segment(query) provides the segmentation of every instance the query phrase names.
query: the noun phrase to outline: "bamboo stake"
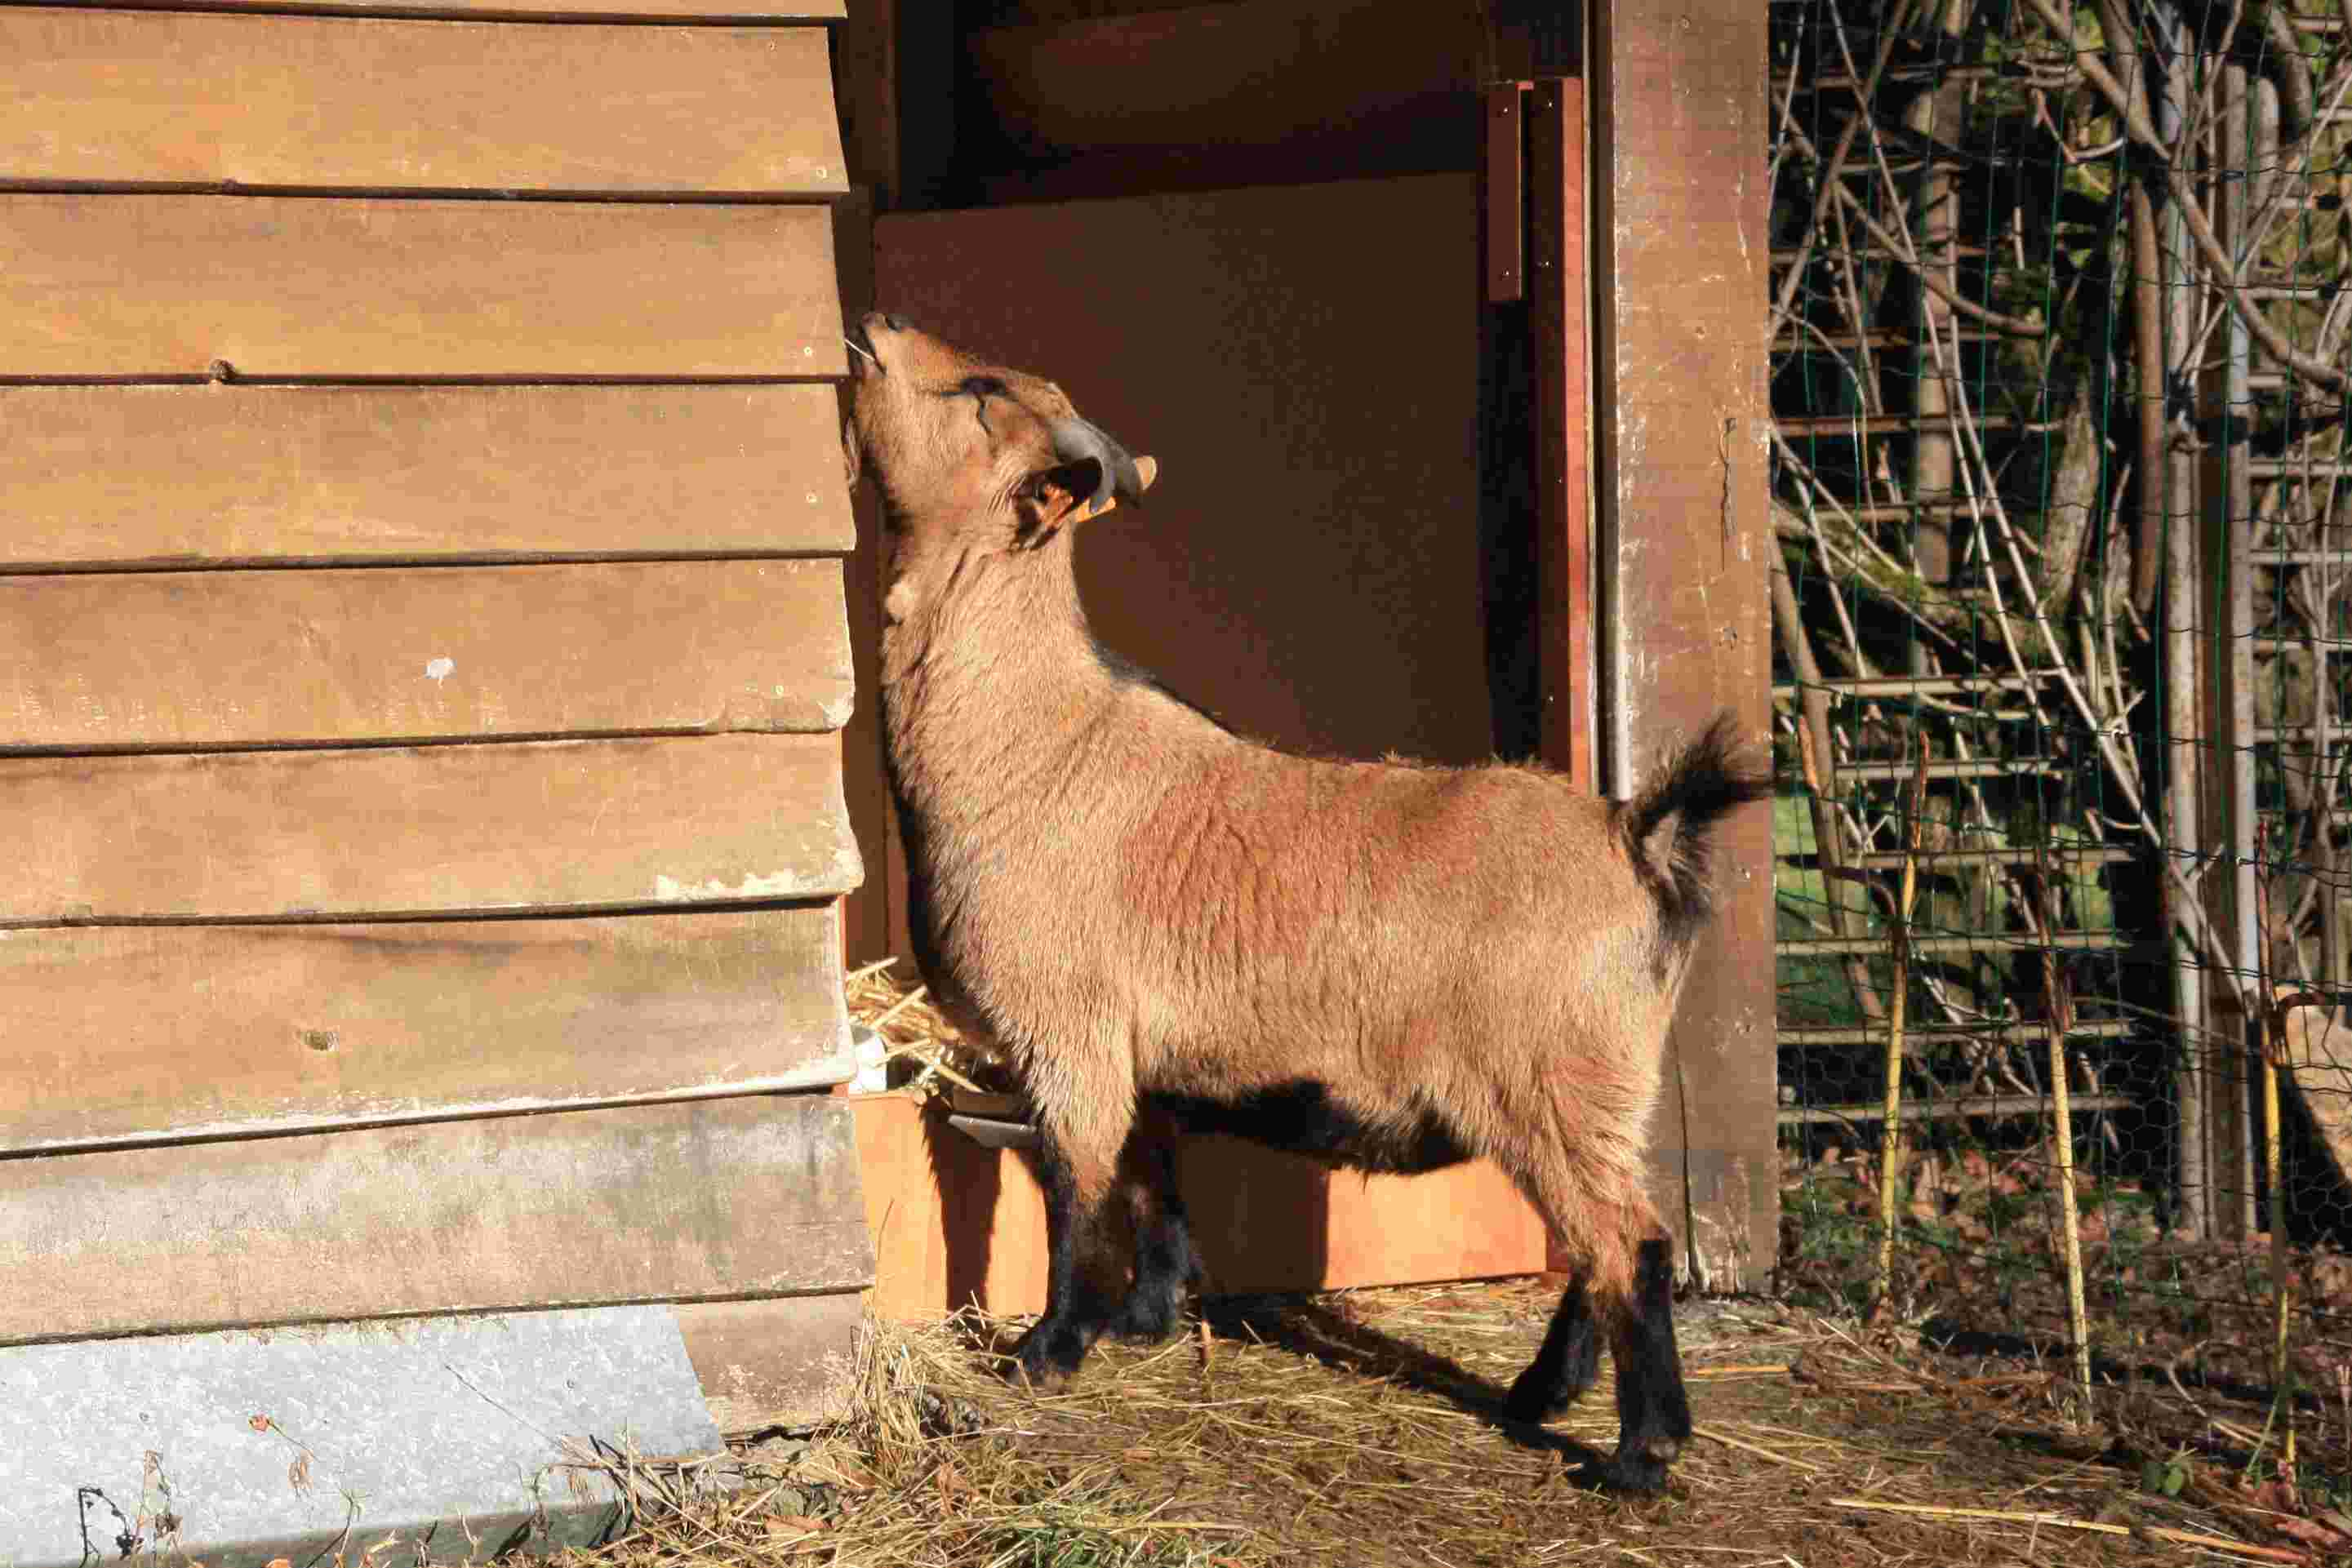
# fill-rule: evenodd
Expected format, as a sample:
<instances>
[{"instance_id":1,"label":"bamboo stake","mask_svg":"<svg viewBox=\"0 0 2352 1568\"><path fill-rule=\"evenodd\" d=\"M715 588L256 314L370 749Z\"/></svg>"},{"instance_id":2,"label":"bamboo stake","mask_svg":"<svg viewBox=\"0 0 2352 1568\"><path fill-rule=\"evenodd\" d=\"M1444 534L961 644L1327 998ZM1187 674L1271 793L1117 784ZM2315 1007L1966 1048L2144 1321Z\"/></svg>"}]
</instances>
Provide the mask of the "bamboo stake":
<instances>
[{"instance_id":1,"label":"bamboo stake","mask_svg":"<svg viewBox=\"0 0 2352 1568\"><path fill-rule=\"evenodd\" d=\"M1883 1309L1891 1292L1898 1185L1902 1150L1901 1093L1910 950L1910 925L1916 894L1917 861L1922 843L1925 798L1929 746L1924 728L1916 732L1917 753L1910 789L1899 894L1890 926L1891 976L1885 1069L1880 1232L1876 1293L1871 1308L1873 1317Z\"/></svg>"},{"instance_id":2,"label":"bamboo stake","mask_svg":"<svg viewBox=\"0 0 2352 1568\"><path fill-rule=\"evenodd\" d=\"M2284 1201L2278 1050L2279 1016L2274 1014L2266 1033L2262 1065L2267 1150L2266 1171L2270 1205L2271 1270L2274 1311L2273 1359L2273 1412L2284 1415L2285 1427L2282 1439L2282 1469L2286 1476L2293 1477L2297 1460L2292 1386L2290 1383L2290 1284Z\"/></svg>"},{"instance_id":3,"label":"bamboo stake","mask_svg":"<svg viewBox=\"0 0 2352 1568\"><path fill-rule=\"evenodd\" d=\"M2074 1024L2071 989L2058 967L2054 950L2045 939L2041 948L2045 993L2045 1018L2054 1122L2053 1140L2066 1271L2070 1328L2075 1379L2083 1396L2086 1418L2092 1392L2089 1339L2072 1143L2071 1089L2067 1068L2066 1038ZM2045 825L2036 845L2039 886L2032 901L2037 935L2045 936L2050 922L2042 906L2051 890Z\"/></svg>"},{"instance_id":4,"label":"bamboo stake","mask_svg":"<svg viewBox=\"0 0 2352 1568\"><path fill-rule=\"evenodd\" d=\"M2322 1000L2307 991L2280 998L2269 967L2272 878L2267 874L2268 824L2257 836L2256 923L2259 934L2257 984L2264 1003L2260 1064L2266 1149L2265 1170L2269 1204L2271 1283L2273 1295L2273 1400L2263 1436L2284 1413L2286 1424L2281 1445L2281 1463L2287 1477L2293 1477L2296 1458L2293 1394L2290 1385L2290 1276L2284 1209L2284 1166L2279 1074L2289 1010ZM2250 1476L2263 1447L2258 1443L2247 1467ZM2320 833L2327 831L2323 818Z\"/></svg>"}]
</instances>

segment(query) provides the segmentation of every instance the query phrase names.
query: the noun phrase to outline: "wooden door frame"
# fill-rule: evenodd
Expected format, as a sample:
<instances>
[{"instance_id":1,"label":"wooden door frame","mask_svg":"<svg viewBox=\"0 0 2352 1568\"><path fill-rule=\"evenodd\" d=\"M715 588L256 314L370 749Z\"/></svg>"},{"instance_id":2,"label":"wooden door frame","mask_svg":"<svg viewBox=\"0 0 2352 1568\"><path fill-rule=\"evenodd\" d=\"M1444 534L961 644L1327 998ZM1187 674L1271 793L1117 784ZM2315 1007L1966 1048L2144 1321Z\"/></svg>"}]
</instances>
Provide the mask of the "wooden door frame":
<instances>
[{"instance_id":1,"label":"wooden door frame","mask_svg":"<svg viewBox=\"0 0 2352 1568\"><path fill-rule=\"evenodd\" d=\"M1601 788L1630 794L1668 752L1726 709L1756 743L1769 737L1769 575L1777 556L1769 507L1767 356L1761 313L1768 280L1766 9L1738 0L1608 0L1593 7L1586 77L1592 154L1591 248L1593 338ZM1778 1220L1777 1088L1771 813L1751 807L1727 821L1716 868L1721 912L1696 959L1678 1009L1653 1149L1688 1275L1704 1289L1754 1288L1776 1259Z\"/></svg>"}]
</instances>

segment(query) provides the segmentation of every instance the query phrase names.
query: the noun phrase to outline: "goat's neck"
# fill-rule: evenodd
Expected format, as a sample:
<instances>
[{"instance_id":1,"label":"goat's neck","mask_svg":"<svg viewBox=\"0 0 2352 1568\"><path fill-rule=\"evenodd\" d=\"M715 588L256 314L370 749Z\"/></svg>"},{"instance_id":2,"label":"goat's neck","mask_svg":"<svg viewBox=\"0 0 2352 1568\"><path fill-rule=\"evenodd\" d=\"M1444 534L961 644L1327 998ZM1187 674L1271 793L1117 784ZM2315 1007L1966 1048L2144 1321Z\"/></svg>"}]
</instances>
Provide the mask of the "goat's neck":
<instances>
[{"instance_id":1,"label":"goat's neck","mask_svg":"<svg viewBox=\"0 0 2352 1568\"><path fill-rule=\"evenodd\" d=\"M991 817L1004 801L1036 789L1044 778L1071 765L1087 733L1115 695L1116 684L1096 653L1080 607L1066 536L1029 555L974 554L919 568L911 604L884 630L881 680L885 728L896 786L904 803L936 820Z\"/></svg>"}]
</instances>

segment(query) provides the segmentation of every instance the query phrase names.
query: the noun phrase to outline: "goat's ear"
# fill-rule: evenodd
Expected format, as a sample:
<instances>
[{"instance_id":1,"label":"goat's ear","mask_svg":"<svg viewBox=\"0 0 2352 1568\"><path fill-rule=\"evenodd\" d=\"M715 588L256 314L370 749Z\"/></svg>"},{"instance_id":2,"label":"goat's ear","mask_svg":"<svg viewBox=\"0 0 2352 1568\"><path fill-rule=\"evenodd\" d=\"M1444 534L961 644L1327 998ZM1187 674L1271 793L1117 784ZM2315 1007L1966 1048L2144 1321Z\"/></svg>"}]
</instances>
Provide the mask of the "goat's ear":
<instances>
[{"instance_id":1,"label":"goat's ear","mask_svg":"<svg viewBox=\"0 0 2352 1568\"><path fill-rule=\"evenodd\" d=\"M1090 455L1031 473L1014 492L1016 549L1034 549L1047 543L1063 528L1111 510L1117 500L1103 483L1104 468L1099 459Z\"/></svg>"},{"instance_id":2,"label":"goat's ear","mask_svg":"<svg viewBox=\"0 0 2352 1568\"><path fill-rule=\"evenodd\" d=\"M854 419L845 419L842 432L844 463L847 487L854 492L861 477L862 461L862 451Z\"/></svg>"}]
</instances>

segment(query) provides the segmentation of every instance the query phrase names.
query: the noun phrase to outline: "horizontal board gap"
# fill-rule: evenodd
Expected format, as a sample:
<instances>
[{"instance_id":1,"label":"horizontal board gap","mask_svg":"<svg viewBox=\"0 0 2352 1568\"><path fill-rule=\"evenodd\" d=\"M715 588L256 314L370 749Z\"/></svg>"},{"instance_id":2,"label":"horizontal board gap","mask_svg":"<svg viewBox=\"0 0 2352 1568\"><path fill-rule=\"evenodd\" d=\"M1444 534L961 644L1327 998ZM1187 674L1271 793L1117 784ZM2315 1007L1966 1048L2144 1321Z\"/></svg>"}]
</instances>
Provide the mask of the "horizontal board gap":
<instances>
[{"instance_id":1,"label":"horizontal board gap","mask_svg":"<svg viewBox=\"0 0 2352 1568\"><path fill-rule=\"evenodd\" d=\"M846 190L766 191L604 191L565 188L548 189L456 187L272 185L223 182L152 182L24 180L0 179L0 194L114 195L172 195L284 199L494 202L520 206L544 204L590 205L748 206L834 206L847 194Z\"/></svg>"},{"instance_id":2,"label":"horizontal board gap","mask_svg":"<svg viewBox=\"0 0 2352 1568\"><path fill-rule=\"evenodd\" d=\"M136 1340L245 1331L280 1333L359 1322L387 1323L431 1319L510 1317L530 1313L582 1310L579 1303L564 1302L545 1305L524 1302L506 1306L441 1308L356 1316L347 1313L331 1316L208 1321L129 1331L80 1331L62 1333L0 1338L0 1347L83 1342ZM797 1291L635 1296L595 1299L594 1307L719 1304L793 1300L816 1300L860 1294L872 1288L868 1281L824 1285Z\"/></svg>"},{"instance_id":3,"label":"horizontal board gap","mask_svg":"<svg viewBox=\"0 0 2352 1568\"><path fill-rule=\"evenodd\" d=\"M528 372L436 376L252 376L233 372L226 377L163 372L98 375L15 375L0 372L0 387L96 387L117 386L193 387L216 385L258 388L278 387L430 388L567 386L632 387L751 386L844 383L847 374L677 375L553 375Z\"/></svg>"},{"instance_id":4,"label":"horizontal board gap","mask_svg":"<svg viewBox=\"0 0 2352 1568\"><path fill-rule=\"evenodd\" d=\"M170 1133L107 1138L25 1149L0 1149L0 1164L147 1149L190 1147L340 1134L397 1127L502 1121L639 1106L766 1098L821 1098L854 1076L856 1063L845 1048L839 1057L807 1065L797 1073L777 1074L774 1082L727 1085L707 1090L580 1099L564 1103L313 1122L247 1131Z\"/></svg>"},{"instance_id":5,"label":"horizontal board gap","mask_svg":"<svg viewBox=\"0 0 2352 1568\"><path fill-rule=\"evenodd\" d=\"M474 734L354 738L273 740L217 743L114 744L60 746L0 744L0 760L52 760L90 758L228 756L399 750L435 750L470 746L502 746L577 741L644 740L688 740L730 735L821 735L838 732L840 727L781 729L770 725L717 723L690 728L571 729L541 732L489 732Z\"/></svg>"},{"instance_id":6,"label":"horizontal board gap","mask_svg":"<svg viewBox=\"0 0 2352 1568\"><path fill-rule=\"evenodd\" d=\"M756 551L667 552L534 552L415 555L380 554L287 558L263 556L212 559L161 558L147 560L46 562L12 562L0 569L0 582L12 578L232 572L292 572L388 569L405 570L556 565L654 564L683 562L840 560L850 552L839 549L780 549ZM539 738L573 738L572 731L561 736ZM709 733L706 731L629 733Z\"/></svg>"},{"instance_id":7,"label":"horizontal board gap","mask_svg":"<svg viewBox=\"0 0 2352 1568\"><path fill-rule=\"evenodd\" d=\"M602 912L566 906L540 911L498 910L481 914L423 915L398 914L333 916L255 916L58 919L17 921L0 924L0 930L11 933L52 930L77 930L115 925L142 926L269 927L326 924L357 927L438 922L444 924L476 922L489 924L526 920L547 922L603 918L617 913L636 917L689 916L699 912L699 906L682 904L657 904ZM785 911L819 911L837 904L841 895L831 894L801 897L745 899L728 903L730 912Z\"/></svg>"},{"instance_id":8,"label":"horizontal board gap","mask_svg":"<svg viewBox=\"0 0 2352 1568\"><path fill-rule=\"evenodd\" d=\"M549 921L615 916L655 916L719 910L741 912L820 909L836 904L844 894L830 893L791 898L762 897L666 901L626 901L606 904L531 907L462 908L413 912L307 913L275 915L236 915L215 917L185 915L125 916L0 920L0 940L16 931L74 930L105 927L263 926L445 924L455 921Z\"/></svg>"},{"instance_id":9,"label":"horizontal board gap","mask_svg":"<svg viewBox=\"0 0 2352 1568\"><path fill-rule=\"evenodd\" d=\"M1 8L126 11L148 13L399 20L684 27L703 26L738 27L836 27L845 20L838 12L807 15L778 14L734 14L719 10L690 14L583 10L568 11L372 5L237 4L231 0L173 0L166 5L131 0L0 0Z\"/></svg>"}]
</instances>

